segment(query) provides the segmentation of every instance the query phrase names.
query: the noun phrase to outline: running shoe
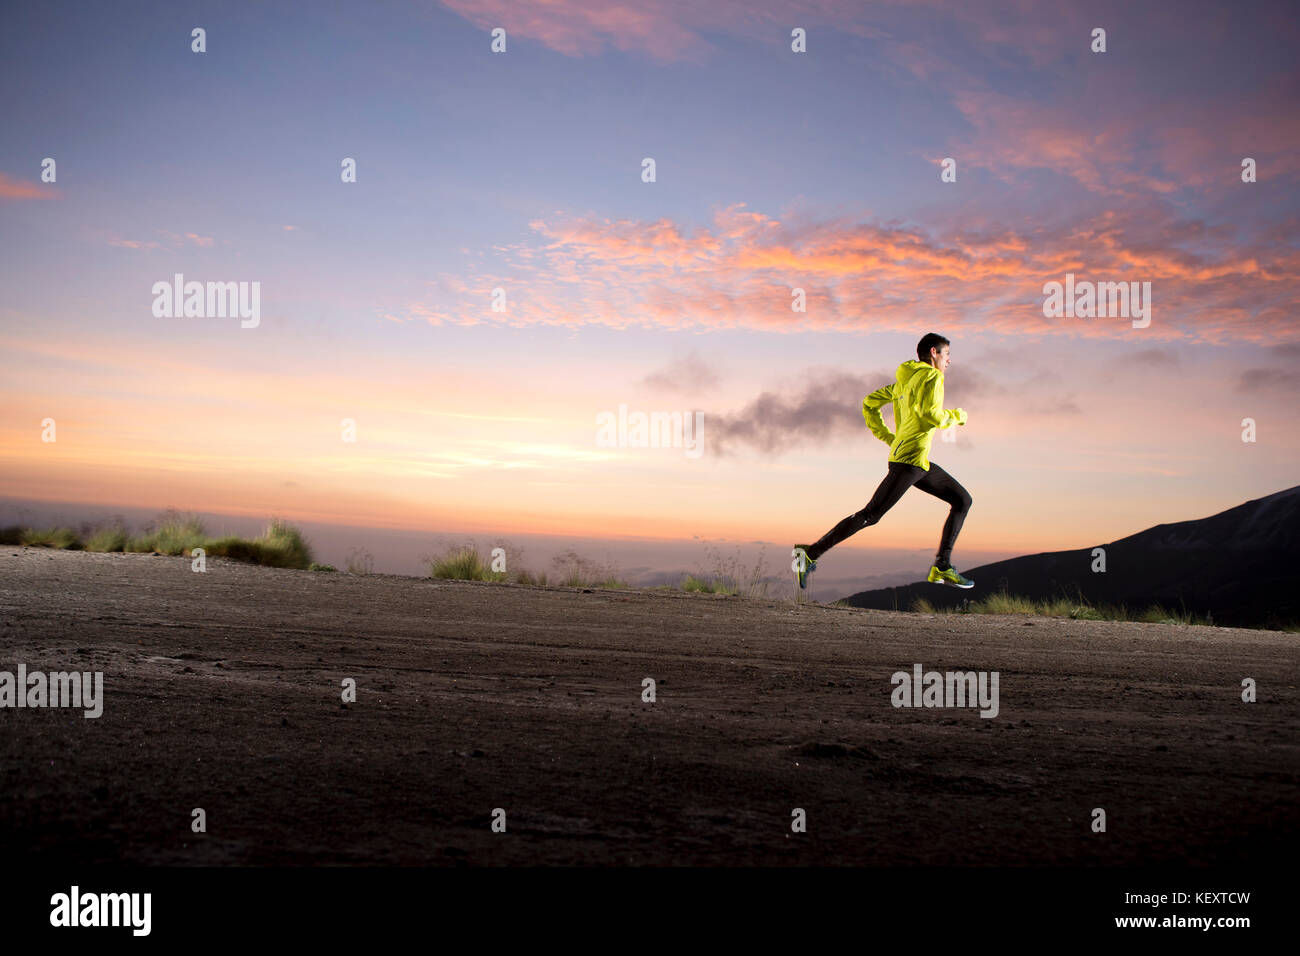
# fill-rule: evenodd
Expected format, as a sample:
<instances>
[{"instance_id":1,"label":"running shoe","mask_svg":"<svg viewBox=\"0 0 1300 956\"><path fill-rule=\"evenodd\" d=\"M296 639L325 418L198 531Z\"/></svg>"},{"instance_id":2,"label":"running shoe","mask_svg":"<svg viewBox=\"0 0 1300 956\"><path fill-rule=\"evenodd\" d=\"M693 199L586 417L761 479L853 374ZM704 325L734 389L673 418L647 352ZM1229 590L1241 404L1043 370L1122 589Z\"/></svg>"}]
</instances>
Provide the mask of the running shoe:
<instances>
[{"instance_id":1,"label":"running shoe","mask_svg":"<svg viewBox=\"0 0 1300 956\"><path fill-rule=\"evenodd\" d=\"M800 589L805 589L809 576L817 567L816 562L808 555L806 550L807 546L795 546L792 552L792 569L796 572L797 584Z\"/></svg>"},{"instance_id":2,"label":"running shoe","mask_svg":"<svg viewBox=\"0 0 1300 956\"><path fill-rule=\"evenodd\" d=\"M952 568L941 570L936 566L932 566L927 579L929 583L934 583L966 589L974 586L973 580L967 578Z\"/></svg>"}]
</instances>

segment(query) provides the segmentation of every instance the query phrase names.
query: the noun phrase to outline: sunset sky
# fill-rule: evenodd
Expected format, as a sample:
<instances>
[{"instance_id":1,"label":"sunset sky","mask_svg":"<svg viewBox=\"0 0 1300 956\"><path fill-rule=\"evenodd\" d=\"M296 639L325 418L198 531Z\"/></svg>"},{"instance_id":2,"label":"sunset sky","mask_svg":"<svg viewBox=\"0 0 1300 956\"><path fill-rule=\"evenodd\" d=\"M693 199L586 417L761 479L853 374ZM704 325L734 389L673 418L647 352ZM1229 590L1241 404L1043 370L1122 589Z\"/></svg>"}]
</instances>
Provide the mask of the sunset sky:
<instances>
[{"instance_id":1,"label":"sunset sky","mask_svg":"<svg viewBox=\"0 0 1300 956\"><path fill-rule=\"evenodd\" d=\"M1300 34L1291 4L884 2L725 0L458 0L454 2L14 4L0 33L4 136L0 136L0 496L16 501L199 511L375 528L614 539L809 541L866 503L884 473L889 449L866 430L859 407L932 330L952 339L945 403L970 415L951 443L936 435L931 454L975 500L955 552L1015 554L1090 546L1157 524L1204 516L1299 483L1296 362L1300 359L1300 74L1294 65ZM1045 318L1043 286L1070 273L1083 280L1151 282L1153 318L1145 329L1124 318ZM156 318L151 287L179 272L188 280L260 282L260 326L244 329L237 318ZM705 450L600 447L595 417L622 404L635 411L703 411ZM915 490L882 522L841 547L933 552L946 506ZM791 52L791 29L807 30L807 53ZM793 287L807 291L807 313L791 312ZM940 182L943 158L956 159L957 182ZM490 51L492 28L505 28L507 52ZM192 28L205 28L207 52L191 52ZM340 181L343 158L356 159L357 182ZM1091 53L1093 28L1105 28L1107 52ZM41 182L43 158L56 160L57 182ZM1243 158L1256 160L1258 182L1242 182ZM1242 419L1256 420L1257 442L1242 442ZM655 159L657 181L642 182L643 158ZM507 312L491 311L496 287L506 289ZM41 441L45 418L56 420L57 442Z\"/></svg>"}]
</instances>

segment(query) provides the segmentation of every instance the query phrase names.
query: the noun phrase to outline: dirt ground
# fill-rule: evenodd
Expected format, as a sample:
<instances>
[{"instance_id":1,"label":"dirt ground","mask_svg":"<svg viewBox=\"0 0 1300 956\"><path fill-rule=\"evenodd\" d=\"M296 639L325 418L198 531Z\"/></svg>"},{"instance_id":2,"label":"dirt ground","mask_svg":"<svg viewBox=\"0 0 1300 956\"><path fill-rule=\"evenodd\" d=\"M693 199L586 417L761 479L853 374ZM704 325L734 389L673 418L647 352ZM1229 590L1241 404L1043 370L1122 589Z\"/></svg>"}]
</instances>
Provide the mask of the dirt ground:
<instances>
[{"instance_id":1,"label":"dirt ground","mask_svg":"<svg viewBox=\"0 0 1300 956\"><path fill-rule=\"evenodd\" d=\"M215 559L198 575L184 558L76 553L0 547L0 671L104 671L104 715L88 720L79 709L0 709L0 841L13 858L128 864L474 864L1078 865L1290 863L1300 843L1298 636L1276 632L978 615L939 617L671 592L543 588L263 569ZM990 720L974 709L894 708L890 675L918 663L926 669L999 671L999 714ZM1249 676L1259 685L1256 704L1241 701L1241 681ZM357 681L357 702L340 702L344 678ZM192 809L206 811L207 833L191 832ZM1106 810L1106 832L1091 832L1092 810ZM506 833L491 831L493 808L505 809ZM806 812L807 832L791 832L793 809ZM642 702L642 680L656 680L656 702Z\"/></svg>"}]
</instances>

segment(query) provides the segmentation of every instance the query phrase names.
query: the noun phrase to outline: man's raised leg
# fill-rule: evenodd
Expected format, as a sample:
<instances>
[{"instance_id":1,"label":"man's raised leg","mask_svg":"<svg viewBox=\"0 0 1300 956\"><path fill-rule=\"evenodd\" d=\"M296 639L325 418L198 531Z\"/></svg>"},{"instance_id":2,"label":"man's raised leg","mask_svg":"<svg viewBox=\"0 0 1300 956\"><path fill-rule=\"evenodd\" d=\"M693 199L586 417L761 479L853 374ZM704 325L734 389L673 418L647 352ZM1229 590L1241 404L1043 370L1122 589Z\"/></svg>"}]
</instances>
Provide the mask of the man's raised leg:
<instances>
[{"instance_id":1,"label":"man's raised leg","mask_svg":"<svg viewBox=\"0 0 1300 956\"><path fill-rule=\"evenodd\" d=\"M805 546L796 546L796 550L802 549L813 562L831 548L863 528L877 523L897 502L911 485L924 475L924 469L898 462L889 462L888 472L877 488L870 502L861 510L843 519L814 544Z\"/></svg>"}]
</instances>

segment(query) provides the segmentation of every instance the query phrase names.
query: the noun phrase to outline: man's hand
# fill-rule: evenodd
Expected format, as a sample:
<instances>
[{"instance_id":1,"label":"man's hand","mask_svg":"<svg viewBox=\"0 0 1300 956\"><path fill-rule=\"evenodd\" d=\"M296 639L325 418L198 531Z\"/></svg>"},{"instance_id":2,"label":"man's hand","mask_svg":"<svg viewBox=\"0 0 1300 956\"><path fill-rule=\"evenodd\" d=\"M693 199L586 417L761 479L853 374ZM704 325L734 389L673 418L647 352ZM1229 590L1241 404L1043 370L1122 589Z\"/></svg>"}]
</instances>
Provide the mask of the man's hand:
<instances>
[{"instance_id":1,"label":"man's hand","mask_svg":"<svg viewBox=\"0 0 1300 956\"><path fill-rule=\"evenodd\" d=\"M953 410L957 416L956 424L963 425L967 423L967 413L964 408L957 408Z\"/></svg>"}]
</instances>

